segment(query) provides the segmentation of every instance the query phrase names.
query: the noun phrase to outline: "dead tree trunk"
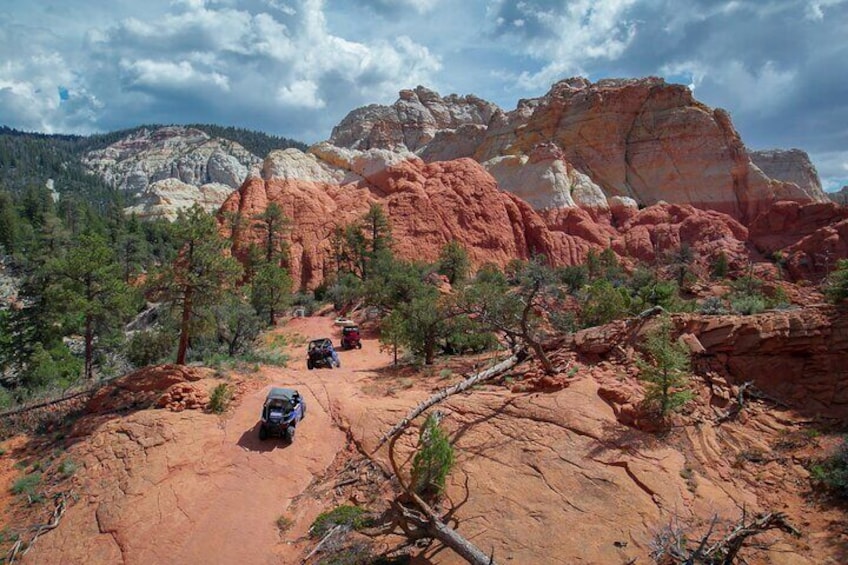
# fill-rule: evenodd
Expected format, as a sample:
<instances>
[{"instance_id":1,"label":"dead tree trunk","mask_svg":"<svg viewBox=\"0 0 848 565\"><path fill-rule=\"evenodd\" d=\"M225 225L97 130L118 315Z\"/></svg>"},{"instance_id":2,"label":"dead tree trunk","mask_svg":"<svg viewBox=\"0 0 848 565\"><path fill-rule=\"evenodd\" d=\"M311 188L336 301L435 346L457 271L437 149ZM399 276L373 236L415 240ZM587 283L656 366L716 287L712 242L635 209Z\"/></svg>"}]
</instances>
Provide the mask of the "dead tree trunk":
<instances>
[{"instance_id":1,"label":"dead tree trunk","mask_svg":"<svg viewBox=\"0 0 848 565\"><path fill-rule=\"evenodd\" d=\"M406 417L397 424L381 438L374 451L378 449L388 441L406 428L410 422L434 405L453 395L468 389L472 386L505 372L526 358L526 351L521 349L508 358L488 369L474 375L457 384L443 389L418 405L409 412Z\"/></svg>"}]
</instances>

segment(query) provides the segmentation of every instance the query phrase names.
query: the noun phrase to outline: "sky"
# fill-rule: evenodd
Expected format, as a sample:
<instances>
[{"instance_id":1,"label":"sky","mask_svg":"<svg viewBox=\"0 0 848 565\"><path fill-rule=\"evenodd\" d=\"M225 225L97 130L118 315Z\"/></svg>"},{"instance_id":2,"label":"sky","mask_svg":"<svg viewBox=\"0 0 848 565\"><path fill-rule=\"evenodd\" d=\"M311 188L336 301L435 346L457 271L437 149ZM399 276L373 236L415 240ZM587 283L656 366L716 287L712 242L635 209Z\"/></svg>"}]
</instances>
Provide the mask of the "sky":
<instances>
[{"instance_id":1,"label":"sky","mask_svg":"<svg viewBox=\"0 0 848 565\"><path fill-rule=\"evenodd\" d=\"M828 191L848 184L848 0L135 0L0 0L0 124L29 131L88 134L154 123L212 123L255 129L312 143L328 138L333 127L352 109L371 103L392 104L401 89L424 85L444 95L473 93L510 111L519 99L542 96L556 80L578 75L594 80L612 77L663 76L667 81L688 85L702 103L727 109L747 146L753 149L798 147L809 153Z\"/></svg>"}]
</instances>

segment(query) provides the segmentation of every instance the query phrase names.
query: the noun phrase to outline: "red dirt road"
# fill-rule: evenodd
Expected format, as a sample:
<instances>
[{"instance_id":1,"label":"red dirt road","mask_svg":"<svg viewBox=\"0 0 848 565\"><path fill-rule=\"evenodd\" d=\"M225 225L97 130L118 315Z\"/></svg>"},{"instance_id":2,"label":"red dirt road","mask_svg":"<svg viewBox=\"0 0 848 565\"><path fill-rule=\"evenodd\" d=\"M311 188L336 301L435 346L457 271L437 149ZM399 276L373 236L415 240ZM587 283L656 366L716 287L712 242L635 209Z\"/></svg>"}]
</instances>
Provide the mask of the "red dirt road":
<instances>
[{"instance_id":1,"label":"red dirt road","mask_svg":"<svg viewBox=\"0 0 848 565\"><path fill-rule=\"evenodd\" d=\"M150 409L105 422L70 451L81 467L74 479L80 500L69 508L59 528L43 536L27 557L27 563L281 563L281 538L275 522L315 477L323 473L346 444L344 433L333 424L330 414L330 391L337 395L364 373L387 362L376 341L367 340L363 349L341 353L342 369L308 371L305 366L303 339L293 340L290 368L263 368L259 377L269 384L246 395L224 418L195 411L176 413ZM280 439L259 441L257 424L264 396L271 385L295 387L305 396L308 409L293 444L287 447ZM329 335L338 343L337 332L326 317L295 320L285 330L308 338Z\"/></svg>"}]
</instances>

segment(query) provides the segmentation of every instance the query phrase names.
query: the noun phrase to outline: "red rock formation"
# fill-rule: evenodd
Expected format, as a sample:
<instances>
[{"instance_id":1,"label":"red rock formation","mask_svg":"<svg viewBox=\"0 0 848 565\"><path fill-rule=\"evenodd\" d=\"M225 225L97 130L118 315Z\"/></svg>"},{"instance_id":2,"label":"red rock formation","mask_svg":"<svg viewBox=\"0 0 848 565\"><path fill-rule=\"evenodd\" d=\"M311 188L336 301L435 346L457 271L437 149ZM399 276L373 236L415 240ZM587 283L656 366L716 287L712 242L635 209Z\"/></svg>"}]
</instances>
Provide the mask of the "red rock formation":
<instances>
[{"instance_id":1,"label":"red rock formation","mask_svg":"<svg viewBox=\"0 0 848 565\"><path fill-rule=\"evenodd\" d=\"M751 224L751 240L761 253L772 254L778 252L783 255L786 266L792 278L816 280L824 276L834 267L837 260L848 256L848 209L831 202L802 205L795 202L780 202L756 218Z\"/></svg>"},{"instance_id":2,"label":"red rock formation","mask_svg":"<svg viewBox=\"0 0 848 565\"><path fill-rule=\"evenodd\" d=\"M469 158L426 164L419 160L412 160L391 166L368 181L340 185L297 180L251 178L225 202L221 211L238 213L246 218L261 213L271 201L278 203L294 224L289 235L292 277L305 287L314 288L334 269L330 239L335 226L351 223L362 216L373 201L382 204L391 222L396 254L403 258L433 261L447 241L455 240L463 244L475 266L490 262L503 266L513 258L526 258L535 253L542 253L560 263L569 264L583 260L590 247L606 246L615 232L609 228L592 222L587 212L575 209L564 212L550 225L524 201L499 190L496 182L479 164ZM250 228L235 234L237 256L259 235Z\"/></svg>"},{"instance_id":3,"label":"red rock formation","mask_svg":"<svg viewBox=\"0 0 848 565\"><path fill-rule=\"evenodd\" d=\"M726 111L712 109L694 99L690 89L655 78L591 82L579 77L556 82L544 97L519 101L517 109L506 113L475 98L441 97L425 89L401 92L401 99L390 107L371 106L351 112L333 132L330 142L343 147L409 150L428 160L472 156L488 168L505 189L521 194L539 208L581 204L580 199L595 201L593 186L598 185L606 197L629 196L645 206L664 201L721 211L740 219L750 219L777 200L820 201L826 198L816 183L795 184L771 179L753 164ZM516 165L529 159L535 163L535 171L516 171ZM541 150L554 156L539 165L531 158ZM589 179L565 174L573 167ZM781 177L796 178L782 168ZM579 198L572 198L575 187L579 187Z\"/></svg>"},{"instance_id":4,"label":"red rock formation","mask_svg":"<svg viewBox=\"0 0 848 565\"><path fill-rule=\"evenodd\" d=\"M149 407L159 400L163 393L175 386L199 380L208 375L209 371L199 368L174 365L160 365L142 368L121 378L98 390L88 403L86 407L86 413L104 413L129 408L135 408L140 409Z\"/></svg>"}]
</instances>

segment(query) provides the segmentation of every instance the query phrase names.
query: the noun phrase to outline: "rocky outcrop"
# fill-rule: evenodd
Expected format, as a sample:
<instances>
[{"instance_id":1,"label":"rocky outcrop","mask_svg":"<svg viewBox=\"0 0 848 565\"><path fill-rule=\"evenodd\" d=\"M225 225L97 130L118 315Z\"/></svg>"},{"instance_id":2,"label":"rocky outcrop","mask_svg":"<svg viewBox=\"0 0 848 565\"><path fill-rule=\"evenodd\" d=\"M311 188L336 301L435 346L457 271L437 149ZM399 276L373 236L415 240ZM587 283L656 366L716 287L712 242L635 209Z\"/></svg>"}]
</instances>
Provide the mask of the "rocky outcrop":
<instances>
[{"instance_id":1,"label":"rocky outcrop","mask_svg":"<svg viewBox=\"0 0 848 565\"><path fill-rule=\"evenodd\" d=\"M697 337L707 356L702 368L729 375L737 385L751 380L758 389L773 398L779 399L793 409L803 414L844 419L848 416L848 390L842 384L848 376L848 368L844 361L848 352L848 311L828 306L819 306L782 311L774 311L752 316L683 316L680 321L682 327Z\"/></svg>"},{"instance_id":2,"label":"rocky outcrop","mask_svg":"<svg viewBox=\"0 0 848 565\"><path fill-rule=\"evenodd\" d=\"M643 206L665 201L721 211L741 219L750 219L776 200L818 201L825 198L820 187L771 179L753 164L727 113L699 103L686 86L666 84L662 79L602 80L594 84L580 77L557 82L544 97L519 101L517 108L507 113L474 97L441 97L423 88L403 92L393 107L371 106L351 112L334 130L329 142L346 147L413 151L425 161L470 156L485 165L503 188L527 198L536 209L583 204L584 197L590 209L602 204L602 197L631 197Z\"/></svg>"},{"instance_id":3,"label":"rocky outcrop","mask_svg":"<svg viewBox=\"0 0 848 565\"><path fill-rule=\"evenodd\" d=\"M197 204L209 212L215 212L233 191L230 186L218 183L213 183L197 186L185 183L177 179L171 178L154 182L137 195L135 205L124 208L125 214L133 214L142 219L162 218L172 221L176 218L180 210L185 210Z\"/></svg>"},{"instance_id":4,"label":"rocky outcrop","mask_svg":"<svg viewBox=\"0 0 848 565\"><path fill-rule=\"evenodd\" d=\"M160 404L164 406L173 400L183 399L182 393L169 394L173 387L198 381L210 375L210 371L204 369L174 365L160 365L142 368L118 379L98 390L87 404L85 409L88 414L106 413L129 409L143 409L156 405L165 395L169 400ZM184 391L180 388L175 390Z\"/></svg>"},{"instance_id":5,"label":"rocky outcrop","mask_svg":"<svg viewBox=\"0 0 848 565\"><path fill-rule=\"evenodd\" d=\"M454 138L458 143L451 145L450 158L470 156L471 152L464 154L454 149L461 144L468 126L485 126L499 107L472 95L461 97L454 95L443 97L425 87L419 86L413 90L402 90L399 99L391 107L372 105L351 111L333 130L329 141L336 145L361 150L376 148L383 149L416 151L423 148L439 135L441 144L448 138ZM473 151L473 146L467 149Z\"/></svg>"},{"instance_id":6,"label":"rocky outcrop","mask_svg":"<svg viewBox=\"0 0 848 565\"><path fill-rule=\"evenodd\" d=\"M831 201L843 206L848 206L848 186L845 186L840 190L836 192L828 193L827 194Z\"/></svg>"},{"instance_id":7,"label":"rocky outcrop","mask_svg":"<svg viewBox=\"0 0 848 565\"><path fill-rule=\"evenodd\" d=\"M103 149L92 151L84 157L83 164L114 187L130 193L140 192L156 181L173 178L195 186L211 183L224 184L234 189L239 187L251 167L259 164L261 160L233 141L211 137L201 130L179 126L169 126L154 130L142 129Z\"/></svg>"},{"instance_id":8,"label":"rocky outcrop","mask_svg":"<svg viewBox=\"0 0 848 565\"><path fill-rule=\"evenodd\" d=\"M499 190L497 182L481 165L470 159L426 163L416 158L392 162L398 154L381 150L363 152L352 150L322 152L314 147L312 155L279 154L268 156L262 175L254 175L223 204L221 211L253 216L260 213L272 202L279 204L287 216L295 220L289 233L290 267L294 280L309 288L317 286L334 268L331 239L334 228L357 221L374 201L380 203L389 216L396 252L402 258L433 261L447 241L457 241L466 248L473 263L478 266L489 261L502 266L515 258L526 258L535 253L543 253L560 263L569 264L582 261L590 249L605 247L617 234L611 227L597 222L585 211L578 209L565 210L548 221L520 198ZM248 228L234 234L236 255L241 255L259 235ZM308 163L308 180L291 177L297 163ZM328 181L336 178L353 180L343 185ZM332 167L327 160L316 161L316 152L335 163Z\"/></svg>"},{"instance_id":9,"label":"rocky outcrop","mask_svg":"<svg viewBox=\"0 0 848 565\"><path fill-rule=\"evenodd\" d=\"M261 214L272 201L278 204L293 222L289 237L291 271L295 281L308 288L313 288L335 269L331 240L334 228L357 221L373 202L380 203L390 218L396 253L402 258L433 261L447 241L456 241L465 247L474 266L490 262L502 266L515 258L526 258L535 253L543 253L556 265L583 263L590 249L598 252L609 246L626 261L656 262L685 245L690 247L706 273L707 264L723 252L733 265L746 263L748 230L731 216L687 205L661 204L641 210L629 197L592 200L597 194L590 181L574 170L562 172L572 185L565 195L579 204L538 211L514 194L502 191L497 180L473 159L426 163L410 154L376 149L357 151L319 143L306 154L291 149L270 154L260 173L254 175L222 205L221 213L237 213L245 217ZM249 244L261 235L243 226L234 235L234 250L237 256L243 256Z\"/></svg>"},{"instance_id":10,"label":"rocky outcrop","mask_svg":"<svg viewBox=\"0 0 848 565\"><path fill-rule=\"evenodd\" d=\"M806 152L799 149L772 149L748 152L752 162L769 177L776 180L795 184L808 194L815 197L815 200L824 201L825 197L817 171Z\"/></svg>"},{"instance_id":11,"label":"rocky outcrop","mask_svg":"<svg viewBox=\"0 0 848 565\"><path fill-rule=\"evenodd\" d=\"M752 243L763 253L771 255L779 254L793 279L817 280L826 275L835 265L837 260L848 256L848 209L831 202L804 205L794 202L782 202L773 206L754 220L751 224L750 233Z\"/></svg>"}]
</instances>

